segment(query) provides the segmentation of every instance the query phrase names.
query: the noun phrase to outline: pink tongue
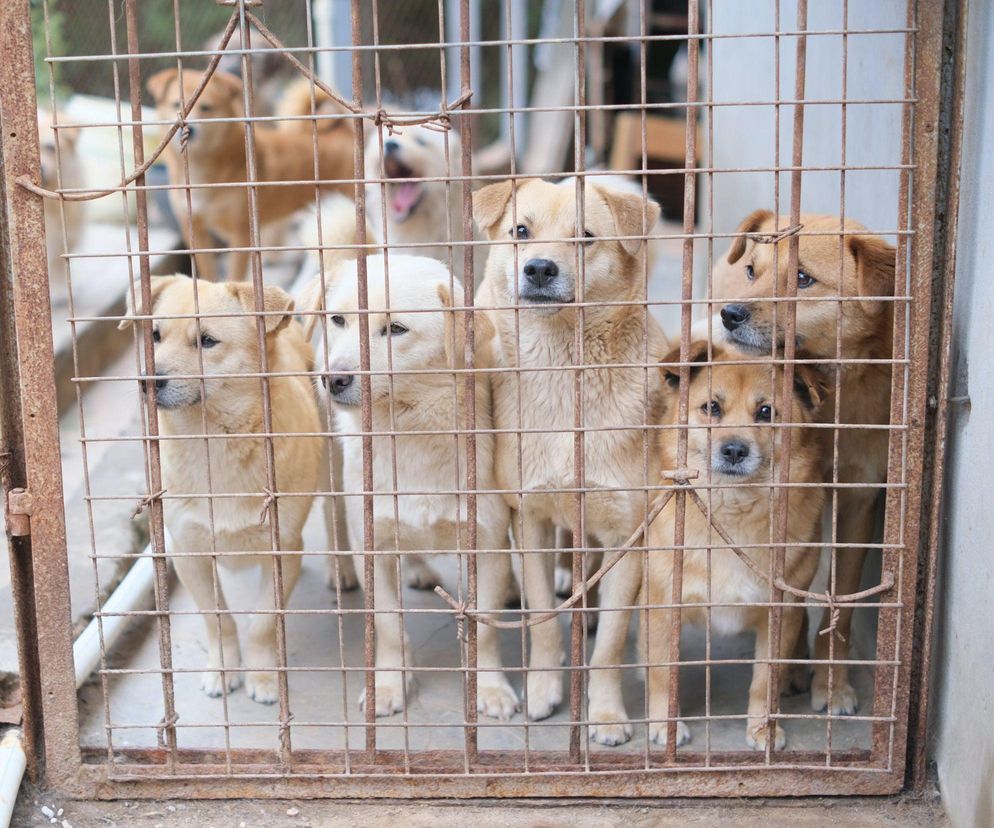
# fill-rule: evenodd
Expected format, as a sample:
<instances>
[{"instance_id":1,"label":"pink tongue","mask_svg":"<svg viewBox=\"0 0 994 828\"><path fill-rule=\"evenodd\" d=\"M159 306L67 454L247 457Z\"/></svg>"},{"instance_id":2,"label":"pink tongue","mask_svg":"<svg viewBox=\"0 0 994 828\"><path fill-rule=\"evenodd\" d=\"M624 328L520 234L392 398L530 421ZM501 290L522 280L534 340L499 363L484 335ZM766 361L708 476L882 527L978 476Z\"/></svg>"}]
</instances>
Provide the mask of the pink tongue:
<instances>
[{"instance_id":1,"label":"pink tongue","mask_svg":"<svg viewBox=\"0 0 994 828\"><path fill-rule=\"evenodd\" d=\"M404 215L408 214L416 202L418 197L418 184L405 182L396 184L393 188L392 206L395 213L399 215Z\"/></svg>"}]
</instances>

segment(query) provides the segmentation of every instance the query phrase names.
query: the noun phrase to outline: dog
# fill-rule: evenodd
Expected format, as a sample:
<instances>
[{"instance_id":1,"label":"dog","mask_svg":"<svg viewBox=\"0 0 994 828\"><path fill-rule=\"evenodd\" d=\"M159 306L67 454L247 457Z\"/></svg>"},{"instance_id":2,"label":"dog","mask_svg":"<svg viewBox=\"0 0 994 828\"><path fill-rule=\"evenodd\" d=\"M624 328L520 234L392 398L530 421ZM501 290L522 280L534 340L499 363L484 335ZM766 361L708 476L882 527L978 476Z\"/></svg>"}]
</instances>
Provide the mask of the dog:
<instances>
[{"instance_id":1,"label":"dog","mask_svg":"<svg viewBox=\"0 0 994 828\"><path fill-rule=\"evenodd\" d=\"M800 235L797 295L824 300L796 303L796 342L814 358L831 359L889 360L893 357L893 304L885 298L894 295L896 249L855 221L847 218L840 241L840 218L833 216L801 215L804 232L825 232L829 235ZM778 273L773 277L773 244L760 244L746 236L751 233L775 233L778 224L772 212L757 209L743 221L727 254L714 268L714 295L726 302L720 312L726 340L751 353L771 354L774 342L782 349L785 312L782 303L774 326L772 295L785 296L788 258L787 241L779 242ZM850 594L858 591L866 550L874 535L875 505L880 491L873 488L845 488L838 490L837 541L848 546L836 550L836 594ZM862 362L841 366L839 422L866 426L887 425L890 415L891 365ZM847 428L838 431L838 482L882 485L886 481L889 435L885 429ZM829 635L818 635L816 645L817 664L811 688L811 708L837 715L852 715L859 707L845 664L833 666L831 702L829 706ZM840 608L833 658L844 661L848 658L852 607ZM823 422L834 422L834 403L821 408ZM820 629L827 630L831 615L826 609ZM778 226L787 227L790 221L781 216ZM841 348L837 353L837 336L840 330Z\"/></svg>"},{"instance_id":2,"label":"dog","mask_svg":"<svg viewBox=\"0 0 994 828\"><path fill-rule=\"evenodd\" d=\"M378 236L390 244L391 249L411 255L432 257L450 266L461 280L464 274L464 248L457 244L450 249L447 244L460 241L462 234L463 183L459 181L421 181L426 178L443 178L462 175L461 144L458 132L452 128L445 133L422 126L412 126L390 135L384 135L381 149L379 136L374 132L367 141L365 167L367 177L387 179L384 184L370 183L366 185L367 212ZM481 275L486 256L481 246L474 246L474 273Z\"/></svg>"},{"instance_id":3,"label":"dog","mask_svg":"<svg viewBox=\"0 0 994 828\"><path fill-rule=\"evenodd\" d=\"M170 202L188 244L194 249L215 248L215 237L234 250L230 255L228 278L236 280L247 276L251 240L249 206L245 122L230 119L244 119L242 80L225 72L215 72L188 117L193 122L177 132L164 153L172 185L187 185L187 165L191 189L170 189ZM256 189L260 229L286 221L296 211L315 200L317 184L311 183L267 187L265 182L315 181L315 174L322 182L321 189L334 189L352 195L354 124L346 117L317 120L314 128L310 120L285 120L276 128L254 123L256 178L261 184ZM146 85L154 99L158 118L171 122L202 81L203 72L184 70L181 81L176 69L165 69L150 77ZM306 82L292 85L278 114L283 117L312 115L311 87ZM200 275L213 281L218 277L213 254L199 252L193 255ZM346 112L342 107L320 90L316 90L316 115ZM205 184L232 185L205 188Z\"/></svg>"},{"instance_id":4,"label":"dog","mask_svg":"<svg viewBox=\"0 0 994 828\"><path fill-rule=\"evenodd\" d=\"M554 609L555 528L572 530L577 484L593 489L585 494L586 533L608 550L625 544L648 510L644 487L658 478L654 459L645 459L645 427L660 418L663 398L658 371L628 366L654 364L668 351L667 339L658 324L636 304L605 304L639 300L645 294L644 247L641 238L611 239L618 236L639 236L658 219L659 207L637 195L586 184L584 225L578 229L575 187L528 179L489 185L473 194L474 217L479 230L493 243L476 306L490 309L497 333L494 343L495 360L508 371L494 373L494 418L497 429L497 480L513 511L511 524L517 548L548 553L524 553L523 588L530 611ZM629 612L640 587L640 555L630 552L604 578L599 592L602 611L591 666L620 665L627 634ZM527 677L527 714L535 720L550 716L562 700L563 635L557 618L532 626L530 668ZM633 732L623 705L620 667L592 670L589 675L590 738L608 745L626 742ZM584 363L582 404L584 433L584 480L574 479L574 365ZM584 264L582 292L578 277L577 258L582 255ZM581 313L574 303L584 300L582 331L576 332ZM583 355L573 352L576 338L583 342ZM501 310L518 303L522 310Z\"/></svg>"},{"instance_id":5,"label":"dog","mask_svg":"<svg viewBox=\"0 0 994 828\"><path fill-rule=\"evenodd\" d=\"M67 293L67 268L61 256L77 249L84 230L86 205L85 201L44 199L45 227L48 269L53 298L64 300ZM56 143L56 131L48 114L40 110L38 115L41 178L42 187L50 190L83 188L84 183L82 163L77 150L79 128L61 125L58 130L58 147Z\"/></svg>"},{"instance_id":6,"label":"dog","mask_svg":"<svg viewBox=\"0 0 994 828\"><path fill-rule=\"evenodd\" d=\"M387 716L403 710L409 697L402 655L411 652L400 616L388 615L399 606L396 557L399 550L468 549L466 501L453 492L466 489L466 442L443 432L461 427L466 390L462 374L453 382L453 369L463 367L462 321L455 317L452 288L462 289L441 263L428 257L389 256L389 286L385 277L383 256L367 257L368 310L372 423L374 432L391 432L391 436L372 436L372 486L380 493L373 500L374 541L374 588L376 599L376 716ZM325 310L328 360L322 380L342 428L345 492L364 492L361 402L359 317L357 262L345 259L324 274L324 297L319 283L310 289L309 307ZM511 559L507 551L509 511L500 494L477 495L477 548L490 551L478 555L478 605L484 612L502 607L511 577ZM518 708L517 696L502 672L497 630L481 624L478 635L478 711L488 716L508 720ZM476 440L476 489L494 490L493 435L483 433ZM491 429L490 383L485 374L475 378L476 427ZM354 496L346 499L351 548L363 549L363 498ZM477 313L475 329L482 366L493 334L486 317Z\"/></svg>"},{"instance_id":7,"label":"dog","mask_svg":"<svg viewBox=\"0 0 994 828\"><path fill-rule=\"evenodd\" d=\"M708 358L708 341L698 341L691 344L688 360L691 364L689 392L688 466L700 470L700 481L719 486L703 499L709 501L713 521L725 530L763 572L770 570L771 549L755 547L771 542L771 486L779 481L783 430L770 427L773 422L791 422L789 483L821 483L825 442L816 429L803 427L813 421L827 394L827 380L817 368L807 364L795 365L791 411L784 417L777 409L784 382L784 370L778 366L774 383L769 365L727 363L744 357L733 349L713 349L713 368L703 367ZM648 659L650 738L660 744L666 744L670 673L670 635L672 610L659 608L675 601L716 604L709 610L712 631L725 636L753 630L756 635L756 659L749 695L746 742L755 749L765 749L769 732L767 723L768 659L794 656L803 626L804 608L783 609L779 650L771 653L769 646L769 612L766 606L742 607L720 605L770 601L770 585L756 576L731 548L708 549L713 543L722 543L703 511L690 499L686 499L682 598L673 596L672 548L677 511L675 498L670 499L650 526L647 537L649 561L647 628L643 630ZM824 499L823 488L788 489L786 543L817 544ZM814 546L787 547L783 575L786 584L807 590L817 570L820 549ZM680 379L678 347L665 358L662 370L670 398L666 423L679 424L677 397ZM662 468L676 469L679 429L664 429L658 433L657 444ZM704 625L708 611L699 606L680 611L684 621ZM691 738L685 723L677 722L677 746ZM779 723L775 729L775 749L783 749L786 737ZM784 602L793 603L798 599L785 591Z\"/></svg>"},{"instance_id":8,"label":"dog","mask_svg":"<svg viewBox=\"0 0 994 828\"><path fill-rule=\"evenodd\" d=\"M262 570L261 590L254 606L264 615L255 616L249 628L245 678L246 692L255 701L268 704L278 701L276 616L270 524L264 513L277 508L285 607L302 567L298 553L303 549L302 532L318 479L321 428L314 391L305 374L313 368L313 354L298 323L292 321L293 299L277 286L264 288L266 349L272 433L315 435L272 438L276 488L284 497L267 501L268 480L266 439L251 437L204 439L212 435L261 433L265 430L262 392L259 378L230 376L261 371L256 316L210 316L255 313L255 293L250 282L196 283L201 320L168 317L195 313L194 282L185 276L152 276L150 315L163 317L153 321L155 375L142 386L155 395L161 435L189 438L161 441L162 487L172 495L191 495L163 501L164 522L176 546L172 560L180 580L193 597L205 624L208 661L201 688L211 697L235 690L242 682L241 659L236 625L230 614L213 614L228 609L219 583L216 598L211 557L204 554L216 550L218 562L227 567L257 566ZM224 493L256 492L258 496L225 498ZM255 549L259 555L225 556L226 551L244 553ZM197 495L209 492L215 495L211 502ZM126 317L119 326L126 328L133 321ZM204 374L203 381L187 377Z\"/></svg>"}]
</instances>

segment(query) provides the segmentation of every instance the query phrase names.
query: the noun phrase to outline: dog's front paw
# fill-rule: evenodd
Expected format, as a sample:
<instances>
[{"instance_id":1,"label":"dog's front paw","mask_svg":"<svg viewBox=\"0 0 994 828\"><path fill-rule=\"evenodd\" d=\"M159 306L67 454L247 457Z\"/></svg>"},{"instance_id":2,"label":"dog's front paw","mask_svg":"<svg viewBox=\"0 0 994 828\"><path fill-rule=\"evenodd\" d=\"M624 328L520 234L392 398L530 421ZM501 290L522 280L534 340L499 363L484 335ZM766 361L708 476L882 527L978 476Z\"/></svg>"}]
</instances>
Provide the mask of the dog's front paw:
<instances>
[{"instance_id":1,"label":"dog's front paw","mask_svg":"<svg viewBox=\"0 0 994 828\"><path fill-rule=\"evenodd\" d=\"M769 735L769 724L764 720L754 721L750 720L746 733L746 741L747 745L755 750L760 751L766 749ZM780 725L776 723L775 728L774 750L782 750L785 746L786 742L785 733Z\"/></svg>"},{"instance_id":2,"label":"dog's front paw","mask_svg":"<svg viewBox=\"0 0 994 828\"><path fill-rule=\"evenodd\" d=\"M519 710L519 704L516 694L505 677L499 673L480 673L478 678L477 699L477 706L478 712L491 718L507 721Z\"/></svg>"},{"instance_id":3,"label":"dog's front paw","mask_svg":"<svg viewBox=\"0 0 994 828\"><path fill-rule=\"evenodd\" d=\"M407 586L413 589L420 590L432 590L437 586L441 585L442 581L438 573L421 558L412 558L404 561Z\"/></svg>"},{"instance_id":4,"label":"dog's front paw","mask_svg":"<svg viewBox=\"0 0 994 828\"><path fill-rule=\"evenodd\" d=\"M242 673L238 671L227 670L223 673L215 670L209 670L202 673L201 688L209 697L218 697L235 690L242 685Z\"/></svg>"},{"instance_id":5,"label":"dog's front paw","mask_svg":"<svg viewBox=\"0 0 994 828\"><path fill-rule=\"evenodd\" d=\"M573 586L573 574L571 569L567 567L557 565L554 574L554 582L555 592L558 597L567 597L572 594Z\"/></svg>"},{"instance_id":6,"label":"dog's front paw","mask_svg":"<svg viewBox=\"0 0 994 828\"><path fill-rule=\"evenodd\" d=\"M377 673L375 681L375 717L382 717L390 716L403 710L405 702L405 694L403 674L399 672L390 672L388 673ZM365 711L366 701L365 688L359 696L359 709Z\"/></svg>"},{"instance_id":7,"label":"dog's front paw","mask_svg":"<svg viewBox=\"0 0 994 828\"><path fill-rule=\"evenodd\" d=\"M343 591L351 591L358 588L359 582L352 555L342 555L340 556L328 556L326 571L326 585L331 591L339 588Z\"/></svg>"},{"instance_id":8,"label":"dog's front paw","mask_svg":"<svg viewBox=\"0 0 994 828\"><path fill-rule=\"evenodd\" d=\"M553 714L563 698L562 675L557 671L534 671L527 674L527 714L529 719L536 720L542 720Z\"/></svg>"},{"instance_id":9,"label":"dog's front paw","mask_svg":"<svg viewBox=\"0 0 994 828\"><path fill-rule=\"evenodd\" d=\"M668 722L653 722L650 726L650 740L661 746L666 746L668 739ZM691 735L689 729L683 721L676 721L676 746L678 747L691 741Z\"/></svg>"},{"instance_id":10,"label":"dog's front paw","mask_svg":"<svg viewBox=\"0 0 994 828\"><path fill-rule=\"evenodd\" d=\"M838 674L832 689L831 705L829 708L828 677L827 672L817 671L811 685L811 708L817 712L827 712L832 715L854 715L858 709L858 697L854 689L847 680L839 681Z\"/></svg>"},{"instance_id":11,"label":"dog's front paw","mask_svg":"<svg viewBox=\"0 0 994 828\"><path fill-rule=\"evenodd\" d=\"M589 719L597 724L592 724L589 729L590 739L600 744L608 746L615 746L623 744L631 738L633 729L624 710L605 708L601 709L591 708L589 712Z\"/></svg>"},{"instance_id":12,"label":"dog's front paw","mask_svg":"<svg viewBox=\"0 0 994 828\"><path fill-rule=\"evenodd\" d=\"M249 671L246 676L246 691L249 697L258 703L267 704L273 704L278 701L279 693L278 676L276 672L266 671Z\"/></svg>"}]
</instances>

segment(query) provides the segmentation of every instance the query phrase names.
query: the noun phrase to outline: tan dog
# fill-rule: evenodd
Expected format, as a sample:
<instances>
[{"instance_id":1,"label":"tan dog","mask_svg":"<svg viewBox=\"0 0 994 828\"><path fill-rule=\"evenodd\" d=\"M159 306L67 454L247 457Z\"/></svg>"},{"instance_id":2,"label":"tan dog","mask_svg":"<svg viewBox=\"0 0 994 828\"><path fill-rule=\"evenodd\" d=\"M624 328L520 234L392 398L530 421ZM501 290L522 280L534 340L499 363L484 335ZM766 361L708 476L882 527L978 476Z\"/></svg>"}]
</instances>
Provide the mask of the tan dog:
<instances>
[{"instance_id":1,"label":"tan dog","mask_svg":"<svg viewBox=\"0 0 994 828\"><path fill-rule=\"evenodd\" d=\"M62 299L66 291L66 265L62 258L62 254L74 252L79 243L84 229L86 202L68 200L61 202L57 199L44 199L45 227L49 278L54 298ZM79 128L62 126L58 129L58 147L56 143L56 134L48 114L40 110L38 118L41 174L42 186L51 190L80 188L84 186L82 163L77 152Z\"/></svg>"},{"instance_id":2,"label":"tan dog","mask_svg":"<svg viewBox=\"0 0 994 828\"><path fill-rule=\"evenodd\" d=\"M317 167L315 163L313 124L307 120L284 121L276 128L254 123L256 177L259 182L315 181L315 172L324 183L321 188L334 188L351 195L353 173L353 124L349 118L317 120ZM217 71L188 116L186 151L190 185L220 184L239 185L248 180L244 122L214 119L244 119L242 80L232 75ZM216 248L215 237L230 247L247 248L251 242L248 188L243 186L193 187L188 193L185 189L170 190L170 203L191 248ZM183 71L181 100L178 72L169 68L154 75L146 82L161 120L173 120L201 82L204 73L190 70ZM315 199L315 186L312 182L286 186L259 186L256 191L260 226L278 223ZM164 152L171 184L187 184L181 129ZM280 115L311 115L310 86L294 85ZM229 279L245 278L250 254L235 250L229 263ZM200 275L213 280L218 275L213 255L199 252L195 257ZM317 115L344 110L317 90Z\"/></svg>"},{"instance_id":3,"label":"tan dog","mask_svg":"<svg viewBox=\"0 0 994 828\"><path fill-rule=\"evenodd\" d=\"M562 240L578 237L575 187L532 179L518 182L514 200L511 182L490 185L474 193L474 216L480 230L491 240L519 242L492 246L477 303L480 308L521 304L522 311L495 311L498 360L503 367L563 369L496 373L494 383L495 426L499 429L526 429L526 434L497 434L497 478L501 488L524 493L507 495L517 547L526 550L550 549L549 554L525 553L523 586L528 607L533 611L554 608L553 576L555 528L572 529L577 484L594 489L585 495L586 532L607 549L624 544L646 514L645 486L657 480L655 460L645 461L644 427L661 416L662 393L658 371L624 366L658 362L668 348L660 327L637 305L597 304L644 299L644 245L640 239L613 240L603 237L638 236L655 222L659 208L636 195L587 185L585 191L585 222L579 229L585 266L582 290L577 278L579 243ZM631 607L639 591L640 557L631 553L609 572L601 585L600 604L602 611L591 665L600 668L589 672L590 736L603 744L620 744L632 736L621 692L621 663ZM530 670L527 677L528 715L535 720L550 716L562 700L562 632L555 619L532 627ZM574 477L574 371L576 363L596 367L583 371L582 424L589 429L584 438L584 480ZM580 311L573 305L580 295L590 305L583 308L582 355L573 351Z\"/></svg>"},{"instance_id":4,"label":"tan dog","mask_svg":"<svg viewBox=\"0 0 994 828\"><path fill-rule=\"evenodd\" d=\"M210 552L217 550L219 563L229 567L258 566L263 570L257 609L268 614L255 616L249 630L245 682L250 698L268 704L278 700L276 621L270 522L260 516L267 501L264 492L268 488L266 440L258 438L203 439L205 424L208 436L265 431L260 379L227 375L260 372L256 316L209 316L213 314L251 314L256 310L252 284L198 282L199 332L196 319L166 317L195 313L193 281L183 276L152 277L151 314L164 318L153 320L156 374L154 384L161 435L191 437L161 441L162 487L171 495L192 495L164 501L164 520L175 545L172 559L182 583L192 595L205 622L208 662L201 686L208 695L218 696L242 684L241 655L233 616L211 614L227 608L219 583L216 601ZM311 371L314 358L298 324L292 322L293 300L278 287L266 287L264 297L267 369L274 374ZM272 433L312 434L321 430L313 389L305 376L272 376L269 381ZM276 489L282 494L313 492L317 483L321 439L317 435L273 438ZM308 496L282 496L272 508L278 508L280 549L288 553L303 550L302 529L313 500ZM288 600L301 570L299 555L282 555L283 607ZM256 497L223 497L224 493L259 493ZM259 555L223 555L258 550ZM211 501L199 495L214 492ZM203 374L204 380L186 377Z\"/></svg>"},{"instance_id":5,"label":"tan dog","mask_svg":"<svg viewBox=\"0 0 994 828\"><path fill-rule=\"evenodd\" d=\"M407 652L407 670L411 669L411 649L403 629L403 616L388 614L400 606L396 553L401 550L452 550L468 548L466 500L455 493L467 490L465 437L443 432L464 428L465 376L454 379L452 370L463 366L462 320L452 311L451 276L442 264L430 258L390 255L388 294L382 256L367 258L372 421L373 431L393 433L372 438L372 476L376 494L373 505L375 551L374 571L376 646L376 716L386 716L404 709L409 690L403 668L403 654ZM308 307L323 307L330 317L326 329L328 361L323 381L343 432L344 490L354 494L364 491L361 405L360 346L356 261L345 260L326 272L323 303L319 284ZM478 606L485 611L502 607L511 577L511 562L507 550L509 509L499 494L480 494L477 498L477 528ZM478 710L486 715L507 720L517 708L517 698L501 668L498 632L490 626L478 626ZM476 489L494 490L494 436L482 432L476 439ZM475 384L476 428L491 429L490 382L485 374L477 375ZM351 496L345 501L352 549L363 549L363 497ZM477 313L476 336L482 346L493 335L487 318ZM405 551L403 562L420 568L424 562ZM481 347L480 365L487 351Z\"/></svg>"},{"instance_id":6,"label":"tan dog","mask_svg":"<svg viewBox=\"0 0 994 828\"><path fill-rule=\"evenodd\" d=\"M782 430L768 426L773 422L789 422L799 426L791 429L789 483L820 483L824 442L816 430L802 427L811 422L826 393L825 377L810 365L795 365L793 403L787 418L776 412L784 378L782 368L777 368L775 386L769 366L722 364L743 357L739 352L715 350L713 368L692 367L689 391L688 467L699 470L698 484L718 486L709 493L713 519L764 573L770 570L771 549L752 546L770 543L777 531L771 523L771 490L761 485L779 483ZM749 695L746 741L752 748L765 749L769 659L792 657L803 625L804 608L783 610L779 649L769 650L769 608L719 606L746 602L767 603L772 591L730 548L713 548L708 582L708 546L724 543L709 525L707 516L690 498L686 501L682 598L674 598L672 555L676 501L673 497L654 520L648 534L649 568L648 616L646 633L649 665L649 695L650 737L659 744L666 744L670 673L670 636L672 610L658 608L678 600L690 603L713 603L709 618L713 632L727 636L750 630L756 633L755 661ZM807 590L817 569L820 549L809 545L817 542L825 492L819 487L788 491L787 543L810 544L787 548L783 573L786 584ZM659 431L658 446L663 468L677 468L678 428ZM678 424L679 368L671 366L662 368L671 398L666 423ZM703 626L708 612L701 606L682 610L683 621ZM691 344L689 362L704 363L709 358L706 340ZM682 721L677 723L677 745L691 737ZM777 724L775 746L779 750L786 744L783 729ZM665 363L678 363L681 354L678 348L666 356ZM785 592L783 600L792 604L798 599ZM709 494L701 492L705 504Z\"/></svg>"},{"instance_id":7,"label":"tan dog","mask_svg":"<svg viewBox=\"0 0 994 828\"><path fill-rule=\"evenodd\" d=\"M797 302L796 323L797 343L815 358L879 360L892 359L893 305L886 298L894 294L895 248L877 236L858 232L866 228L847 218L841 241L839 217L802 215L803 232L826 232L830 234L799 237L798 296L825 300ZM715 265L714 294L723 300L738 300L721 308L726 339L754 353L771 354L775 339L782 350L785 304L781 303L774 331L771 297L776 284L777 295L785 296L788 259L787 241L780 242L777 277L773 278L773 245L756 243L742 235L734 242L724 260ZM841 371L840 421L845 424L882 425L889 423L891 380L890 364L845 364ZM845 429L838 431L838 482L880 484L886 481L889 433L884 429ZM877 488L839 489L837 542L841 544L866 544L873 540ZM858 591L866 549L858 546L837 549L836 594L850 594ZM834 667L830 713L848 715L857 711L858 699L848 679L847 665ZM828 665L818 664L811 690L811 706L818 711L828 708ZM738 233L774 233L776 222L771 212L759 209L742 221ZM833 658L846 660L853 608L841 608ZM818 660L828 660L830 635L818 635L816 653ZM822 422L834 422L834 402L821 407ZM832 451L825 453L830 481ZM841 350L837 355L837 334L840 330ZM826 610L821 627L827 627L829 615ZM788 219L781 217L779 227L788 227Z\"/></svg>"}]
</instances>

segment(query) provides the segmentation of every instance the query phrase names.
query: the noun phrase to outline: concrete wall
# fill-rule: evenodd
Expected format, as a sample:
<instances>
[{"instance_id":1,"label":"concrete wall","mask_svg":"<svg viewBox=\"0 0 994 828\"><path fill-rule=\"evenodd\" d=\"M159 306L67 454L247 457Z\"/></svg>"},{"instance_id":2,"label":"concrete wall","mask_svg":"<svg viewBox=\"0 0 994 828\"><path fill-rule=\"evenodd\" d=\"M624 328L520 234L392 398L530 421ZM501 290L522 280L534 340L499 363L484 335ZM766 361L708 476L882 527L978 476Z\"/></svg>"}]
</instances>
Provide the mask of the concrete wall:
<instances>
[{"instance_id":1,"label":"concrete wall","mask_svg":"<svg viewBox=\"0 0 994 828\"><path fill-rule=\"evenodd\" d=\"M994 305L994 282L990 273L994 254L994 153L990 144L994 129L994 9L989 3L973 0L970 7L961 200L959 213L954 338L954 378L951 395L970 395L970 406L954 405L951 412L944 537L936 656L933 757L937 762L943 805L955 827L994 826L994 622L990 605L994 591L994 514L990 502L988 459L994 452L994 363L990 332Z\"/></svg>"},{"instance_id":2,"label":"concrete wall","mask_svg":"<svg viewBox=\"0 0 994 828\"><path fill-rule=\"evenodd\" d=\"M716 168L774 167L778 145L780 166L791 164L794 106L780 106L778 131L775 106L727 106L714 109L714 159ZM718 39L713 42L713 97L715 102L776 100L776 42L775 38ZM848 69L846 97L853 100L896 100L903 97L904 36L900 34L848 35L846 50ZM900 163L900 104L849 104L846 108L846 163L850 165L894 165ZM893 230L896 226L898 173L894 171L848 171L845 177L845 213L876 230ZM774 209L777 185L774 172L716 174L714 186L715 232L732 232L742 218L758 206ZM843 96L843 37L836 35L808 37L805 99L839 101ZM839 166L842 160L842 105L835 103L805 107L804 166ZM775 3L714 0L712 25L716 34L746 34L775 31ZM900 28L905 25L905 0L849 0L848 29ZM805 171L801 186L803 211L839 214L841 203L839 172ZM808 30L840 30L843 26L843 0L820 0L809 5ZM780 100L795 99L796 37L780 37ZM796 2L781 0L780 31L796 31ZM790 173L780 173L779 210L786 215L790 205ZM716 244L716 254L724 251L728 243Z\"/></svg>"}]
</instances>

